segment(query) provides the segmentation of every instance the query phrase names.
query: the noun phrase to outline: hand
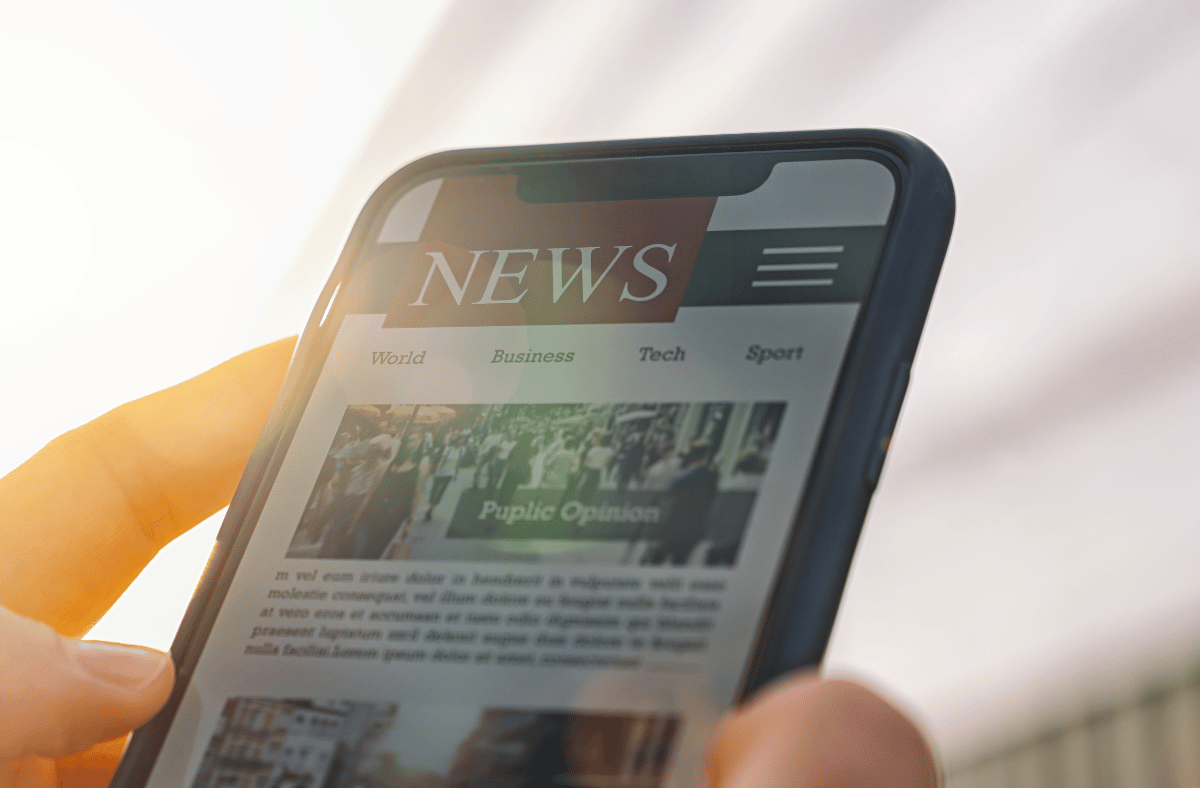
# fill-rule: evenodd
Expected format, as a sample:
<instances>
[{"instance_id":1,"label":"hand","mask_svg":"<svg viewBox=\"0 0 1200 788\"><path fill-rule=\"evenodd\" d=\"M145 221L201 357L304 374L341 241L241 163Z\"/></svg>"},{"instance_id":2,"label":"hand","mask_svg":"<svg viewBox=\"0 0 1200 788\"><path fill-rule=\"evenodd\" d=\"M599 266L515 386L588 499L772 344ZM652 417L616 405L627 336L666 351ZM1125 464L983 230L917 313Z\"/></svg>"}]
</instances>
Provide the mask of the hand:
<instances>
[{"instance_id":1,"label":"hand","mask_svg":"<svg viewBox=\"0 0 1200 788\"><path fill-rule=\"evenodd\" d=\"M96 622L162 546L228 503L282 379L293 344L291 339L244 354L186 383L124 406L60 438L0 482L0 676L0 788L96 788L107 785L123 745L122 734L151 718L168 696L174 679L168 656L150 650L73 640ZM709 784L723 788L847 786L858 788L923 788L937 784L933 757L915 726L878 696L853 683L801 677L781 682L724 720L713 738Z\"/></svg>"},{"instance_id":2,"label":"hand","mask_svg":"<svg viewBox=\"0 0 1200 788\"><path fill-rule=\"evenodd\" d=\"M929 788L939 785L937 764L924 737L909 719L870 690L854 682L838 679L819 679L810 673L778 680L743 707L727 715L715 732L710 748L708 785L712 788Z\"/></svg>"},{"instance_id":3,"label":"hand","mask_svg":"<svg viewBox=\"0 0 1200 788\"><path fill-rule=\"evenodd\" d=\"M228 503L279 388L293 345L288 339L245 354L183 384L123 406L59 438L0 482L0 704L0 788L63 788L107 785L124 743L118 737L149 719L169 696L174 672L166 655L152 650L73 640L96 622L162 546Z\"/></svg>"}]
</instances>

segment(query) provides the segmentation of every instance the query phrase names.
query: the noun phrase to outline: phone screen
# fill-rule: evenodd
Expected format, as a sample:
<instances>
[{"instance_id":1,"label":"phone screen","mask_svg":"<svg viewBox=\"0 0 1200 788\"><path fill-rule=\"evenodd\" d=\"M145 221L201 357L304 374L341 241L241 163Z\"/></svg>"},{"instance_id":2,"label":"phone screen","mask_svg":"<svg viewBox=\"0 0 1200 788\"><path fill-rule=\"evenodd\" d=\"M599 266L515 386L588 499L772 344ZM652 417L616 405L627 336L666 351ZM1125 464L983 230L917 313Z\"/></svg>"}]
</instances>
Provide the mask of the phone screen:
<instances>
[{"instance_id":1,"label":"phone screen","mask_svg":"<svg viewBox=\"0 0 1200 788\"><path fill-rule=\"evenodd\" d=\"M793 152L662 156L663 161L565 162L451 169L405 190L377 213L325 318L337 331L245 542L152 771L149 785L209 787L678 786L702 784L705 743L721 714L735 702L763 619L846 351L883 247L897 186L892 170L872 158Z\"/></svg>"}]
</instances>

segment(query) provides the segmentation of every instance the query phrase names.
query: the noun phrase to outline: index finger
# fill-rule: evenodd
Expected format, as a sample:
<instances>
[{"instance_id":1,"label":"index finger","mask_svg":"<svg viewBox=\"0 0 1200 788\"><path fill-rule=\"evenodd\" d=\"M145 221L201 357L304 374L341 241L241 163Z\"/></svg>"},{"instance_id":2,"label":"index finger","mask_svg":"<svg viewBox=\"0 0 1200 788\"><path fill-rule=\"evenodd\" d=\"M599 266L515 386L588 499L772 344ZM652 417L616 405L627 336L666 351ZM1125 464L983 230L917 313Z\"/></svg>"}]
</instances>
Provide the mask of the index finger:
<instances>
[{"instance_id":1,"label":"index finger","mask_svg":"<svg viewBox=\"0 0 1200 788\"><path fill-rule=\"evenodd\" d=\"M282 381L295 341L289 338L245 353L193 379L122 406L53 441L0 482L0 603L17 613L47 623L63 634L79 635L96 621L165 543L228 504Z\"/></svg>"}]
</instances>

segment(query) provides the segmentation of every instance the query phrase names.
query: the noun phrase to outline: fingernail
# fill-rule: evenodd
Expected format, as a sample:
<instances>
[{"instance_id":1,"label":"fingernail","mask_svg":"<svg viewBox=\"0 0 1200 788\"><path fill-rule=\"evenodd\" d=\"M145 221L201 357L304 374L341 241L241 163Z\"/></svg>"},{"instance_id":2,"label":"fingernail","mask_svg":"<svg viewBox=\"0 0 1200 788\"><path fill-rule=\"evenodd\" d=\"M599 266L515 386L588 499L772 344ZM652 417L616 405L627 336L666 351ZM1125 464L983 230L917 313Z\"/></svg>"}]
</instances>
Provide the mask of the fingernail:
<instances>
[{"instance_id":1,"label":"fingernail","mask_svg":"<svg viewBox=\"0 0 1200 788\"><path fill-rule=\"evenodd\" d=\"M171 664L168 654L144 648L100 641L82 641L66 640L67 649L77 667L91 680L125 689L133 690L149 684Z\"/></svg>"}]
</instances>

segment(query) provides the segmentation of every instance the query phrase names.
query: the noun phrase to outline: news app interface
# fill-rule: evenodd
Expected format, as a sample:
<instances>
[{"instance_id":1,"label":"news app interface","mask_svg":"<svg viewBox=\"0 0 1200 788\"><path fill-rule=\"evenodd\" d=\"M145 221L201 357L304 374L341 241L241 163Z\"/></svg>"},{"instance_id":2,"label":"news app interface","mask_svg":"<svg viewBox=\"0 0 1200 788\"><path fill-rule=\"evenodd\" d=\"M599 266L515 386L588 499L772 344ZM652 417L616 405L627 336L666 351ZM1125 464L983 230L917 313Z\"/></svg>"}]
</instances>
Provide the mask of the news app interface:
<instances>
[{"instance_id":1,"label":"news app interface","mask_svg":"<svg viewBox=\"0 0 1200 788\"><path fill-rule=\"evenodd\" d=\"M706 739L739 690L848 342L883 245L896 182L886 166L866 158L800 160L793 154L775 154L757 187L738 195L545 202L523 200L517 174L452 174L416 185L383 213L330 315L341 324L150 777L150 786L332 788L474 786L689 786L702 785Z\"/></svg>"}]
</instances>

